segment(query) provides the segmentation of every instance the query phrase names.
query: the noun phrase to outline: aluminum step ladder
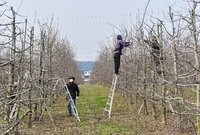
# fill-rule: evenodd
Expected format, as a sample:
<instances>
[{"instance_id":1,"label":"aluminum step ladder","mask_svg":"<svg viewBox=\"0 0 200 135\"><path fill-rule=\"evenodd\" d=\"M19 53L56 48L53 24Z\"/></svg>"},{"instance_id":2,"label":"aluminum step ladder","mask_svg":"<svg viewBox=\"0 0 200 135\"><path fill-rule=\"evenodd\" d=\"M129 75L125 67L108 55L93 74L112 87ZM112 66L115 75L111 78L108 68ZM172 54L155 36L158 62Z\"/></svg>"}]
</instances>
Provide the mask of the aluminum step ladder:
<instances>
[{"instance_id":1,"label":"aluminum step ladder","mask_svg":"<svg viewBox=\"0 0 200 135\"><path fill-rule=\"evenodd\" d=\"M64 87L66 95L68 99L68 102L71 102L71 108L74 115L78 122L80 122L80 118L79 117L78 112L72 98L68 88L64 79L62 78L61 78L57 80L56 84L53 89L53 92L58 82L60 82L63 87Z\"/></svg>"},{"instance_id":2,"label":"aluminum step ladder","mask_svg":"<svg viewBox=\"0 0 200 135\"><path fill-rule=\"evenodd\" d=\"M104 114L103 112L104 116L107 111L108 114L108 118L112 117L111 116L111 113L113 101L115 91L117 82L119 76L117 75L116 74L113 78L112 83L108 97L106 105L104 109Z\"/></svg>"}]
</instances>

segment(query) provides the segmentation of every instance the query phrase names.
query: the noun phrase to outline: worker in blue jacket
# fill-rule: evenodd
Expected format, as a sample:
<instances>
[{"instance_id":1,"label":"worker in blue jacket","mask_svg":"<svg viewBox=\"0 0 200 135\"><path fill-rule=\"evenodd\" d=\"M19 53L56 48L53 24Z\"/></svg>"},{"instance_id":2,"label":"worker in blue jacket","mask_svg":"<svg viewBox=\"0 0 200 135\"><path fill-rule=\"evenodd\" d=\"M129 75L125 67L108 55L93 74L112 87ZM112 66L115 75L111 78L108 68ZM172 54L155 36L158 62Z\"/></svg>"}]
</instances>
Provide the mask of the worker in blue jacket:
<instances>
[{"instance_id":1,"label":"worker in blue jacket","mask_svg":"<svg viewBox=\"0 0 200 135\"><path fill-rule=\"evenodd\" d=\"M122 40L122 36L121 35L117 35L117 41L115 47L114 54L114 58L115 70L115 74L118 75L119 75L120 61L120 55L121 57L123 47L128 47L131 43L132 45L132 41L130 42L125 42Z\"/></svg>"}]
</instances>

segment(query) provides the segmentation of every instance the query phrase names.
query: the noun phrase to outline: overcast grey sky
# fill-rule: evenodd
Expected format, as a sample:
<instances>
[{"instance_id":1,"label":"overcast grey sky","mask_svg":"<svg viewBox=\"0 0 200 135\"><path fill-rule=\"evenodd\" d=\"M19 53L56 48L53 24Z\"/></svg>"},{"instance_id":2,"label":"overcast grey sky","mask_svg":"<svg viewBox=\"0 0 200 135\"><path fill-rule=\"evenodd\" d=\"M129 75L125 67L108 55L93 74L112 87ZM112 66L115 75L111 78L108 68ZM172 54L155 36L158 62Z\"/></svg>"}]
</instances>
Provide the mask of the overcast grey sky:
<instances>
[{"instance_id":1,"label":"overcast grey sky","mask_svg":"<svg viewBox=\"0 0 200 135\"><path fill-rule=\"evenodd\" d=\"M96 57L99 50L99 42L104 41L113 34L113 27L106 23L110 23L116 26L119 26L123 24L129 24L134 23L136 19L136 15L139 11L143 13L148 0L86 0L1 0L7 2L11 7L12 5L14 9L19 14L27 17L29 23L32 24L36 13L36 19L43 20L46 18L50 19L53 15L55 19L59 24L60 30L64 37L66 35L74 47L73 47L76 54L77 55L76 60L83 61L94 61ZM176 10L180 9L188 4L182 1L184 0L151 0L147 11L153 13L156 17L160 16L163 20L163 12L168 12L168 6L174 4L173 8Z\"/></svg>"}]
</instances>

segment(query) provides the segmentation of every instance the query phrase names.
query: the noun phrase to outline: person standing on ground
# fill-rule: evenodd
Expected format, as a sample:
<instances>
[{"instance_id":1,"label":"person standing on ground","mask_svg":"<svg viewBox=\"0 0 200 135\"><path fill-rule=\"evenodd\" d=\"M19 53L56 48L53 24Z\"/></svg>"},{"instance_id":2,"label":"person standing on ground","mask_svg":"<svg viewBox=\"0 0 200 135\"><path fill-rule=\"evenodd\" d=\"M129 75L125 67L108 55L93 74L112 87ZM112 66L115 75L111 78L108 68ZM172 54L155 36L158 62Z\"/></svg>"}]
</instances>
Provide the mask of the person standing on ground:
<instances>
[{"instance_id":1,"label":"person standing on ground","mask_svg":"<svg viewBox=\"0 0 200 135\"><path fill-rule=\"evenodd\" d=\"M69 79L69 83L67 85L68 88L73 101L75 106L76 106L76 100L78 100L79 94L80 92L78 86L75 82L75 78L74 77L70 77ZM72 104L68 99L68 106L67 104L68 112L69 116L72 116L72 111L71 104ZM67 99L70 97L66 97Z\"/></svg>"},{"instance_id":2,"label":"person standing on ground","mask_svg":"<svg viewBox=\"0 0 200 135\"><path fill-rule=\"evenodd\" d=\"M120 61L120 59L122 52L123 47L127 47L131 44L133 43L131 42L125 42L122 40L122 36L121 35L117 35L117 41L115 46L114 55L115 73L117 75L119 75Z\"/></svg>"}]
</instances>

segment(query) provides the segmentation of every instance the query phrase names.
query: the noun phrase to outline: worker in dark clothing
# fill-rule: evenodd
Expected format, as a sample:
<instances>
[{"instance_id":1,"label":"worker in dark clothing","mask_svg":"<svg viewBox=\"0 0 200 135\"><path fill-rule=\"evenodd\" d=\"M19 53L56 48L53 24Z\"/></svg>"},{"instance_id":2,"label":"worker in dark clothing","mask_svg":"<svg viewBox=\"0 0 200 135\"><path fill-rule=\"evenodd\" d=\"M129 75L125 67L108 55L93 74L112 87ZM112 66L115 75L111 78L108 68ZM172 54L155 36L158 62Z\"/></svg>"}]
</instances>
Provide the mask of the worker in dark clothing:
<instances>
[{"instance_id":1,"label":"worker in dark clothing","mask_svg":"<svg viewBox=\"0 0 200 135\"><path fill-rule=\"evenodd\" d=\"M153 59L157 67L160 65L160 60L159 62L160 54L160 48L158 43L155 37L152 39L151 48L152 46L152 51Z\"/></svg>"},{"instance_id":2,"label":"worker in dark clothing","mask_svg":"<svg viewBox=\"0 0 200 135\"><path fill-rule=\"evenodd\" d=\"M118 75L119 75L120 61L120 59L122 52L123 47L127 47L131 44L133 43L131 42L126 42L122 41L122 36L121 35L117 35L117 41L115 47L114 54L114 58L115 70L115 74Z\"/></svg>"},{"instance_id":3,"label":"worker in dark clothing","mask_svg":"<svg viewBox=\"0 0 200 135\"><path fill-rule=\"evenodd\" d=\"M73 77L68 78L70 79L68 84L67 85L68 88L71 96L74 103L75 106L76 104L76 100L78 100L79 94L80 92L78 86L75 82L75 78ZM73 103L69 102L69 99L68 101L68 106L67 104L68 112L69 116L72 116L72 111L71 104ZM67 99L70 97L66 97Z\"/></svg>"},{"instance_id":4,"label":"worker in dark clothing","mask_svg":"<svg viewBox=\"0 0 200 135\"><path fill-rule=\"evenodd\" d=\"M146 40L144 40L149 46L150 44L151 50L152 48L151 52L153 59L154 62L156 66L157 71L157 75L160 75L161 73L160 69L159 71L160 67L160 57L161 59L160 54L160 47L158 42L157 41L156 37L154 36L153 35L152 40L153 41L149 42Z\"/></svg>"}]
</instances>

